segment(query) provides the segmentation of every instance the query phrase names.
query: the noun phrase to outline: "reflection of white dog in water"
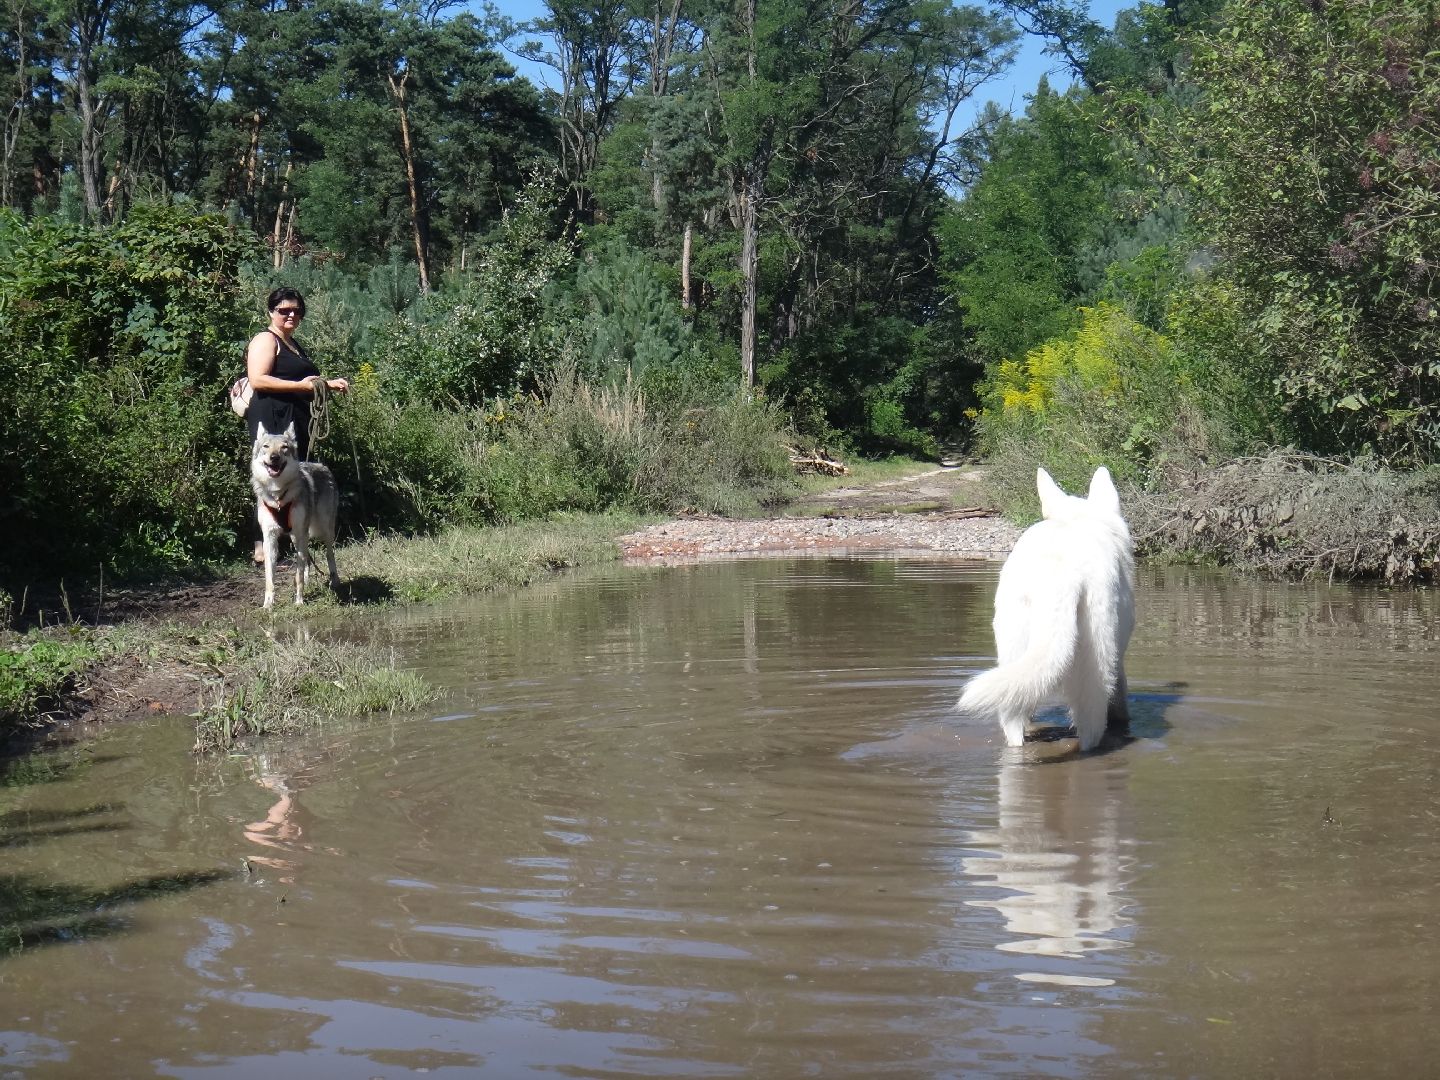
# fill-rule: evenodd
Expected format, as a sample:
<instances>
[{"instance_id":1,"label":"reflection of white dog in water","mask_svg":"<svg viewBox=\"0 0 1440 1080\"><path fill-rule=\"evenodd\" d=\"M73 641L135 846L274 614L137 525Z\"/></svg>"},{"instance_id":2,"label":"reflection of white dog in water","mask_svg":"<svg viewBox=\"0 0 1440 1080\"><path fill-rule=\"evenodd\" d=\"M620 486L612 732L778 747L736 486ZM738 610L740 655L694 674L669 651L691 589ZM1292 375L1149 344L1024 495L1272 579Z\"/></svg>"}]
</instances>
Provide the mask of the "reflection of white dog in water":
<instances>
[{"instance_id":1,"label":"reflection of white dog in water","mask_svg":"<svg viewBox=\"0 0 1440 1080\"><path fill-rule=\"evenodd\" d=\"M1125 852L1128 837L1126 788L1129 776L1122 767L1108 767L1094 759L1068 767L1012 762L1001 762L998 780L997 823L993 831L975 832L970 841L981 853L962 860L963 868L997 890L996 898L967 900L971 906L994 909L1004 917L1006 930L1018 937L995 945L1003 952L1036 957L1081 959L1090 954L1127 948L1131 918L1125 913L1129 903L1124 893L1130 860ZM1075 985L1105 985L1113 981L1101 970L1050 965L1039 971L1015 973L1023 981Z\"/></svg>"},{"instance_id":2,"label":"reflection of white dog in water","mask_svg":"<svg viewBox=\"0 0 1440 1080\"><path fill-rule=\"evenodd\" d=\"M1036 472L1043 519L1023 532L1002 569L996 594L993 624L999 666L972 679L962 693L958 706L965 711L997 713L1008 745L1021 746L1027 724L1044 699L1058 693L1068 705L1082 751L1093 749L1102 739L1108 722L1123 727L1128 721L1123 656L1134 626L1132 544L1110 473L1103 465L1093 474L1087 499L1065 494L1043 468Z\"/></svg>"}]
</instances>

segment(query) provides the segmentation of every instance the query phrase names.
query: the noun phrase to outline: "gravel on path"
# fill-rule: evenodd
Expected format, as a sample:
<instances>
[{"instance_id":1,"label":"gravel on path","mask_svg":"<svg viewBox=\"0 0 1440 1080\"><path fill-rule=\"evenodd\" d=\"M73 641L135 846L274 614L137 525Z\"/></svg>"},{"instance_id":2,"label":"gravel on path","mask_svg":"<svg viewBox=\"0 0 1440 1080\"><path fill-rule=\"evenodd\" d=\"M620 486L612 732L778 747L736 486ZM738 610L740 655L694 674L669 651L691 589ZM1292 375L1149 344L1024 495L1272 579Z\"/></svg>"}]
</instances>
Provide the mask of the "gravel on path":
<instances>
[{"instance_id":1,"label":"gravel on path","mask_svg":"<svg viewBox=\"0 0 1440 1080\"><path fill-rule=\"evenodd\" d=\"M763 554L843 553L854 551L883 551L910 557L934 557L1003 560L1013 546L1021 530L998 516L968 514L964 512L898 513L859 517L778 518L759 520L692 518L667 521L619 538L624 560L628 563L689 560Z\"/></svg>"},{"instance_id":2,"label":"gravel on path","mask_svg":"<svg viewBox=\"0 0 1440 1080\"><path fill-rule=\"evenodd\" d=\"M1022 531L983 504L984 492L976 485L983 471L974 467L939 467L877 483L820 491L795 503L789 516L750 520L697 516L665 521L619 538L623 559L628 563L681 562L712 558L818 553L879 552L912 558L1004 560Z\"/></svg>"}]
</instances>

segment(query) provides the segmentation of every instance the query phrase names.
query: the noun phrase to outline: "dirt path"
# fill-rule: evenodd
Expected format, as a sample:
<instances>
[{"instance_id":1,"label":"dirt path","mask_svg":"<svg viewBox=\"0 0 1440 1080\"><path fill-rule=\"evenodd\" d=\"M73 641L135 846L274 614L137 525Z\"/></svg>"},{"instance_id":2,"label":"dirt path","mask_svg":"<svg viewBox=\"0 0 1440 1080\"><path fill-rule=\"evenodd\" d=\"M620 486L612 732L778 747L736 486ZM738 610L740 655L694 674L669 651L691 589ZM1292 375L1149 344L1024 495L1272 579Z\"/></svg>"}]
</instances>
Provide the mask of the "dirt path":
<instances>
[{"instance_id":1,"label":"dirt path","mask_svg":"<svg viewBox=\"0 0 1440 1080\"><path fill-rule=\"evenodd\" d=\"M619 538L626 562L677 562L742 555L885 550L915 556L1002 559L1014 544L1019 531L984 505L977 488L978 470L966 467L942 467L867 486L843 487L806 498L788 508L783 516L753 520L694 517L659 524Z\"/></svg>"}]
</instances>

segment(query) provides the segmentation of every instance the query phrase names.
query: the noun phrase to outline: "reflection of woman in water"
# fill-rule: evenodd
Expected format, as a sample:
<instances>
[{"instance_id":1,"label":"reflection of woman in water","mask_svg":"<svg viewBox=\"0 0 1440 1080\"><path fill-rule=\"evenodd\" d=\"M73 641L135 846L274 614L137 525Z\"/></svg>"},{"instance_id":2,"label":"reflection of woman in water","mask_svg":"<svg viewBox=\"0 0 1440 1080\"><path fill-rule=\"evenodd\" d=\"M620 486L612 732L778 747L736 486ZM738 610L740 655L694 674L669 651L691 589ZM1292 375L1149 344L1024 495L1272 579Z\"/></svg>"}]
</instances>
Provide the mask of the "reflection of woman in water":
<instances>
[{"instance_id":1,"label":"reflection of woman in water","mask_svg":"<svg viewBox=\"0 0 1440 1080\"><path fill-rule=\"evenodd\" d=\"M285 777L269 768L270 762L262 755L256 758L257 771L255 781L277 796L277 800L269 809L263 821L250 823L242 828L246 839L269 848L288 850L294 847L302 832L301 826L294 818L296 808L293 795ZM288 859L265 855L255 855L248 858L250 863L266 866L278 871L293 870L293 863ZM289 883L293 881L293 877L283 876L279 880Z\"/></svg>"}]
</instances>

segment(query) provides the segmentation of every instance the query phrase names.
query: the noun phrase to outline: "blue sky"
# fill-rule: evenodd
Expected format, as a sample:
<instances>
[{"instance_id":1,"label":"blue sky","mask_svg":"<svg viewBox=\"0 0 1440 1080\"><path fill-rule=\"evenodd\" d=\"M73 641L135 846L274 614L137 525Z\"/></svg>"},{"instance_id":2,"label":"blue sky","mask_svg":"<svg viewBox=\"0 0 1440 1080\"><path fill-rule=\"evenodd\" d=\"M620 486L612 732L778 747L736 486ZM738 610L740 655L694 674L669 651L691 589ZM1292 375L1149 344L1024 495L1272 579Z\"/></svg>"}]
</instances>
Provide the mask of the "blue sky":
<instances>
[{"instance_id":1,"label":"blue sky","mask_svg":"<svg viewBox=\"0 0 1440 1080\"><path fill-rule=\"evenodd\" d=\"M1024 110L1026 96L1034 90L1042 75L1048 74L1054 89L1062 89L1070 84L1070 78L1058 58L1042 55L1044 41L1028 35L1021 41L1019 55L1008 76L984 88L974 103L976 113L986 101L993 100L1003 108L1019 112ZM517 21L524 21L538 17L544 10L543 0L492 0L501 13ZM1116 13L1122 9L1135 6L1138 0L1093 0L1089 5L1091 16L1108 28L1113 27ZM510 59L523 74L543 86L547 72L553 78L554 73L511 55Z\"/></svg>"},{"instance_id":2,"label":"blue sky","mask_svg":"<svg viewBox=\"0 0 1440 1080\"><path fill-rule=\"evenodd\" d=\"M1036 88L1042 75L1049 75L1052 88L1058 90L1068 87L1072 81L1061 60L1057 57L1043 55L1044 41L1027 34L1020 42L1020 52L1007 77L981 89L976 110L988 100L993 100L1003 108L1019 113L1024 109L1026 96ZM1092 17L1107 28L1113 28L1116 14L1120 10L1137 6L1138 0L1093 0L1088 6Z\"/></svg>"}]
</instances>

